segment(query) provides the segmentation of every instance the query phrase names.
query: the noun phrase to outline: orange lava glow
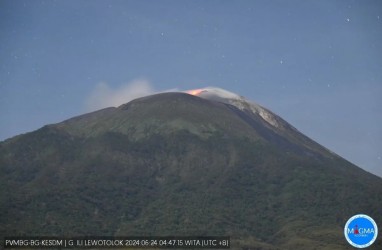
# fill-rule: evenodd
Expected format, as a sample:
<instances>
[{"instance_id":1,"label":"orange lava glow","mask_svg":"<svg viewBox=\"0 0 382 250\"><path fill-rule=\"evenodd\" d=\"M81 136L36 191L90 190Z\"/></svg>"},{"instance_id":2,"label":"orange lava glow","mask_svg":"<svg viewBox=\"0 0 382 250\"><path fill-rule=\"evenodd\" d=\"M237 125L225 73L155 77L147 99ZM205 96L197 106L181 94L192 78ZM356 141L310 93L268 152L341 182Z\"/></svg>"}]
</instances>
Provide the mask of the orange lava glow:
<instances>
[{"instance_id":1,"label":"orange lava glow","mask_svg":"<svg viewBox=\"0 0 382 250\"><path fill-rule=\"evenodd\" d=\"M197 96L198 95L205 90L202 89L197 89L193 90L190 90L185 92L191 95Z\"/></svg>"}]
</instances>

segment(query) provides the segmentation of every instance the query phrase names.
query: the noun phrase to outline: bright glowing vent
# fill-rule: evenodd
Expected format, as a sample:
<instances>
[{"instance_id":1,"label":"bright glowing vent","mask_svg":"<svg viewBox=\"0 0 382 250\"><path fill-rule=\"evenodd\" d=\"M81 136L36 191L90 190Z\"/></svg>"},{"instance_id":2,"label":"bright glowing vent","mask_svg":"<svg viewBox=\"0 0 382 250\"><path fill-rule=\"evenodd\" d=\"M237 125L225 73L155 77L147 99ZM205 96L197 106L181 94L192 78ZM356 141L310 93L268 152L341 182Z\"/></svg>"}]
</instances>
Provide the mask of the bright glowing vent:
<instances>
[{"instance_id":1,"label":"bright glowing vent","mask_svg":"<svg viewBox=\"0 0 382 250\"><path fill-rule=\"evenodd\" d=\"M189 90L185 92L191 95L197 96L198 95L205 90L203 89L197 89L193 90Z\"/></svg>"}]
</instances>

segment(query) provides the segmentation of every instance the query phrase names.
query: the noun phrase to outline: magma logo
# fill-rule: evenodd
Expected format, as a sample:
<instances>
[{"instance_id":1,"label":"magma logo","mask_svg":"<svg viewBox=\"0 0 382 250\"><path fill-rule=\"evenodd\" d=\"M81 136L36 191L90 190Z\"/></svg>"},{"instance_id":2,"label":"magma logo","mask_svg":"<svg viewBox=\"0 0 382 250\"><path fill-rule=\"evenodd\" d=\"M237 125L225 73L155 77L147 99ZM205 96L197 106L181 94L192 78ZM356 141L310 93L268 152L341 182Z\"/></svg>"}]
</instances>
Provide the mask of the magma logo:
<instances>
[{"instance_id":1,"label":"magma logo","mask_svg":"<svg viewBox=\"0 0 382 250\"><path fill-rule=\"evenodd\" d=\"M350 218L347 222L344 228L345 237L349 244L357 248L365 248L373 244L377 237L378 233L378 229L377 225L374 220L370 217L361 213Z\"/></svg>"}]
</instances>

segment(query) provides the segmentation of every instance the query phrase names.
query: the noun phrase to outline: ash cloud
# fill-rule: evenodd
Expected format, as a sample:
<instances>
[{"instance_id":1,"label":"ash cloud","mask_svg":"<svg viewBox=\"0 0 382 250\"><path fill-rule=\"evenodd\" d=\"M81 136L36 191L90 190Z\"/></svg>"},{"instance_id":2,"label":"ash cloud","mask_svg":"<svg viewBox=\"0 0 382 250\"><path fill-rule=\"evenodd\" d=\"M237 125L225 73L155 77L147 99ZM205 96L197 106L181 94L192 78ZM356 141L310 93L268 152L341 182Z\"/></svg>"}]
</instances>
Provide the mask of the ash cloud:
<instances>
[{"instance_id":1,"label":"ash cloud","mask_svg":"<svg viewBox=\"0 0 382 250\"><path fill-rule=\"evenodd\" d=\"M158 91L154 89L150 82L144 79L137 79L116 88L111 87L107 83L103 82L98 84L93 90L90 94L86 101L85 106L86 111L93 111L108 107L117 107L134 99L152 94L164 92L177 91L177 89L171 89L163 91Z\"/></svg>"}]
</instances>

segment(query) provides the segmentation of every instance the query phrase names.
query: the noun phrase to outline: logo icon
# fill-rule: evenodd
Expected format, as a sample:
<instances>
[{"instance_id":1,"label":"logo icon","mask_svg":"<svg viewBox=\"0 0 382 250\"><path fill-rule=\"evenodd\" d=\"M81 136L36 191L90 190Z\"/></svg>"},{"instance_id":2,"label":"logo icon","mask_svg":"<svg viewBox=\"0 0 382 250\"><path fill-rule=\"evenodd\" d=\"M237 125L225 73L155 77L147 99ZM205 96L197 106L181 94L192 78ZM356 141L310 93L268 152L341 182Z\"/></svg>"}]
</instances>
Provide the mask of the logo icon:
<instances>
[{"instance_id":1,"label":"logo icon","mask_svg":"<svg viewBox=\"0 0 382 250\"><path fill-rule=\"evenodd\" d=\"M346 239L351 246L358 248L365 248L373 244L376 239L378 235L378 229L377 225L374 220L370 217L366 215L362 214L357 214L359 215L355 215L348 220L344 228L344 234Z\"/></svg>"}]
</instances>

